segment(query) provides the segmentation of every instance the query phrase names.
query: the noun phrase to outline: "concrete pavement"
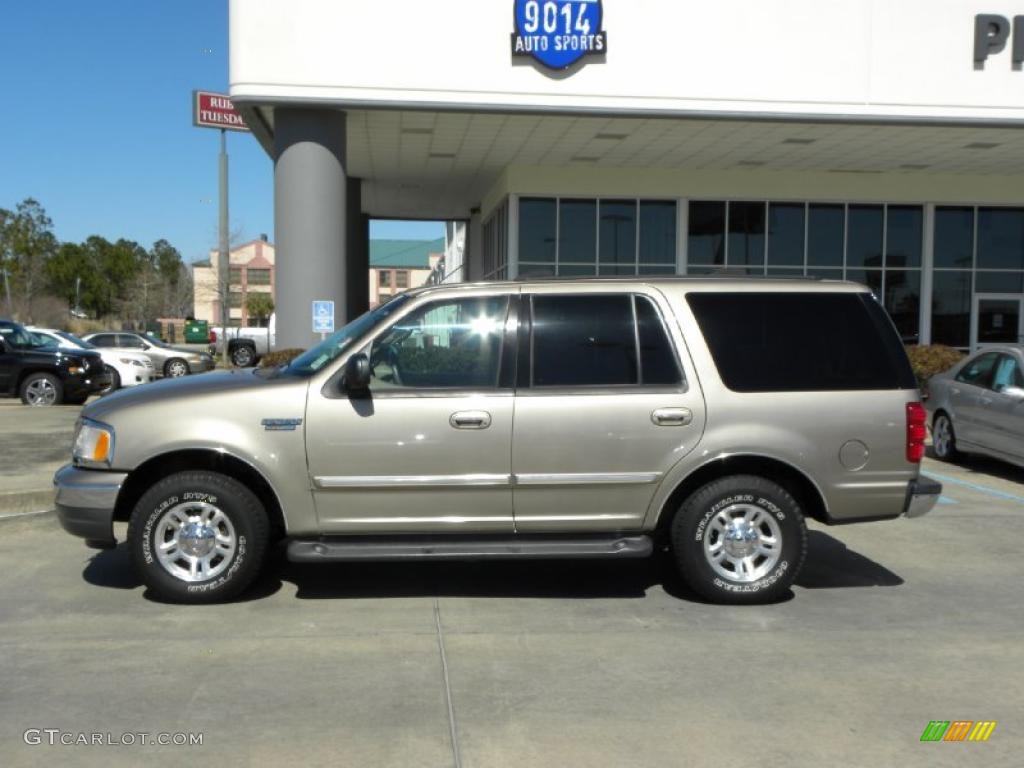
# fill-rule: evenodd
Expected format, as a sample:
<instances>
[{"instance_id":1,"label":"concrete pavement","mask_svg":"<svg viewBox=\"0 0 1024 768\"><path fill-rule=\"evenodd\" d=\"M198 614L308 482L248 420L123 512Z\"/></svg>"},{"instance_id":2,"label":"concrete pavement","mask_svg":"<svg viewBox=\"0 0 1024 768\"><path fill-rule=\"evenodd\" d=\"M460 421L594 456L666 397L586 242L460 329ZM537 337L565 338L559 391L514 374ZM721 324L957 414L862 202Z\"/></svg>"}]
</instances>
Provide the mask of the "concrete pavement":
<instances>
[{"instance_id":1,"label":"concrete pavement","mask_svg":"<svg viewBox=\"0 0 1024 768\"><path fill-rule=\"evenodd\" d=\"M180 607L152 602L131 574L125 549L92 553L45 516L0 522L0 553L6 588L0 592L0 738L5 766L56 760L73 765L181 764L198 760L217 765L487 766L809 765L950 766L1016 764L1024 741L1024 614L1021 610L1019 543L1024 537L1024 478L1004 466L1000 476L929 462L926 467L969 484L947 483L943 503L925 518L828 529L812 524L809 558L791 599L776 605L738 608L701 604L654 562L294 566L277 560L245 600L228 606ZM27 728L57 728L67 732L203 732L201 746L29 746L22 739ZM987 744L920 743L929 720L997 720Z\"/></svg>"}]
</instances>

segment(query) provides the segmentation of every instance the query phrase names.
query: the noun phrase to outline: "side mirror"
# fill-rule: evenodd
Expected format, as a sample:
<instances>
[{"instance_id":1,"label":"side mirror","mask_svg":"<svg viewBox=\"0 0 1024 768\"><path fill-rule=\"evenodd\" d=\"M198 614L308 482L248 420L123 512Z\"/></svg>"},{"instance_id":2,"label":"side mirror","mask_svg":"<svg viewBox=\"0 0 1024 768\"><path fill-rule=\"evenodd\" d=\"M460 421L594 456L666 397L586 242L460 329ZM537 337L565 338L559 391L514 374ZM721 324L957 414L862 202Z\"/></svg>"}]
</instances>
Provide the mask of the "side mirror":
<instances>
[{"instance_id":1,"label":"side mirror","mask_svg":"<svg viewBox=\"0 0 1024 768\"><path fill-rule=\"evenodd\" d=\"M1024 400L1024 388L1013 386L1007 386L1002 389L1001 393L1011 398L1018 400Z\"/></svg>"},{"instance_id":2,"label":"side mirror","mask_svg":"<svg viewBox=\"0 0 1024 768\"><path fill-rule=\"evenodd\" d=\"M368 390L372 374L369 359L365 353L356 353L349 357L345 365L341 383L344 390L350 393L362 393Z\"/></svg>"}]
</instances>

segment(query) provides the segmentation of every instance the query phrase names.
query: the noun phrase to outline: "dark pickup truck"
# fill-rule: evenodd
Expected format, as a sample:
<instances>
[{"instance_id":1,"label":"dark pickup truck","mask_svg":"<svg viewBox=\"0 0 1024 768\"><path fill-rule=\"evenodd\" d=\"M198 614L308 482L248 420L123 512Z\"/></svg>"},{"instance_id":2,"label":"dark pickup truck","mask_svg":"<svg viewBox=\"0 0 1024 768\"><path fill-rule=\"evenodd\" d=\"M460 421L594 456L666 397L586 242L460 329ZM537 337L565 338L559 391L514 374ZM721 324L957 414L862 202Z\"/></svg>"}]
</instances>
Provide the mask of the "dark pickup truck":
<instances>
[{"instance_id":1,"label":"dark pickup truck","mask_svg":"<svg viewBox=\"0 0 1024 768\"><path fill-rule=\"evenodd\" d=\"M98 353L85 350L67 351L52 347L37 347L23 327L12 321L0 320L0 396L19 396L26 405L83 404L91 394L97 393L109 385L111 378Z\"/></svg>"}]
</instances>

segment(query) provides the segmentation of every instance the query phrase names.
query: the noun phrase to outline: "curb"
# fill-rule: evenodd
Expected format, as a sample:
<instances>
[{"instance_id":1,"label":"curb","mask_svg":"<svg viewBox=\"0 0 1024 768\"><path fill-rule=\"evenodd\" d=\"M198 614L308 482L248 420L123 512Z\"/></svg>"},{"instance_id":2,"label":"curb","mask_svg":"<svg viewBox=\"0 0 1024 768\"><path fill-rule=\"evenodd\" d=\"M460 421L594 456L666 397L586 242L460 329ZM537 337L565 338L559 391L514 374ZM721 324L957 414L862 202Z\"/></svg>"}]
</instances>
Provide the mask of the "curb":
<instances>
[{"instance_id":1,"label":"curb","mask_svg":"<svg viewBox=\"0 0 1024 768\"><path fill-rule=\"evenodd\" d=\"M54 509L45 509L35 511L15 513L0 513L0 530L6 525L18 522L53 520L57 517Z\"/></svg>"},{"instance_id":2,"label":"curb","mask_svg":"<svg viewBox=\"0 0 1024 768\"><path fill-rule=\"evenodd\" d=\"M0 493L0 516L53 509L54 501L54 491L51 487L44 490L21 491Z\"/></svg>"}]
</instances>

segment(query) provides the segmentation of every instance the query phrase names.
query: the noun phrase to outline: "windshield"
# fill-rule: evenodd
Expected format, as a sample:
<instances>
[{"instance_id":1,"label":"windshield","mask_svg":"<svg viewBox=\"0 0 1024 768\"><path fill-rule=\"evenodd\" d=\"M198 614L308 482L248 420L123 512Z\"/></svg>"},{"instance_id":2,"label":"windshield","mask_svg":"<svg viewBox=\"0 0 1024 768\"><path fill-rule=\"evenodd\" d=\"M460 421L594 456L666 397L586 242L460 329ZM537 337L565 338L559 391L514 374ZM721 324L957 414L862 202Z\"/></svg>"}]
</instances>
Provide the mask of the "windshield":
<instances>
[{"instance_id":1,"label":"windshield","mask_svg":"<svg viewBox=\"0 0 1024 768\"><path fill-rule=\"evenodd\" d=\"M0 325L0 333L7 345L15 349L30 349L38 346L33 339L24 328L19 325L13 323Z\"/></svg>"},{"instance_id":2,"label":"windshield","mask_svg":"<svg viewBox=\"0 0 1024 768\"><path fill-rule=\"evenodd\" d=\"M385 304L360 316L311 349L295 359L283 369L284 373L300 376L308 376L320 370L347 350L353 342L361 337L379 323L396 312L409 301L408 295L400 295Z\"/></svg>"},{"instance_id":3,"label":"windshield","mask_svg":"<svg viewBox=\"0 0 1024 768\"><path fill-rule=\"evenodd\" d=\"M84 340L69 332L63 331L56 331L56 335L69 342L81 348L88 349L93 349L96 347L89 342Z\"/></svg>"}]
</instances>

